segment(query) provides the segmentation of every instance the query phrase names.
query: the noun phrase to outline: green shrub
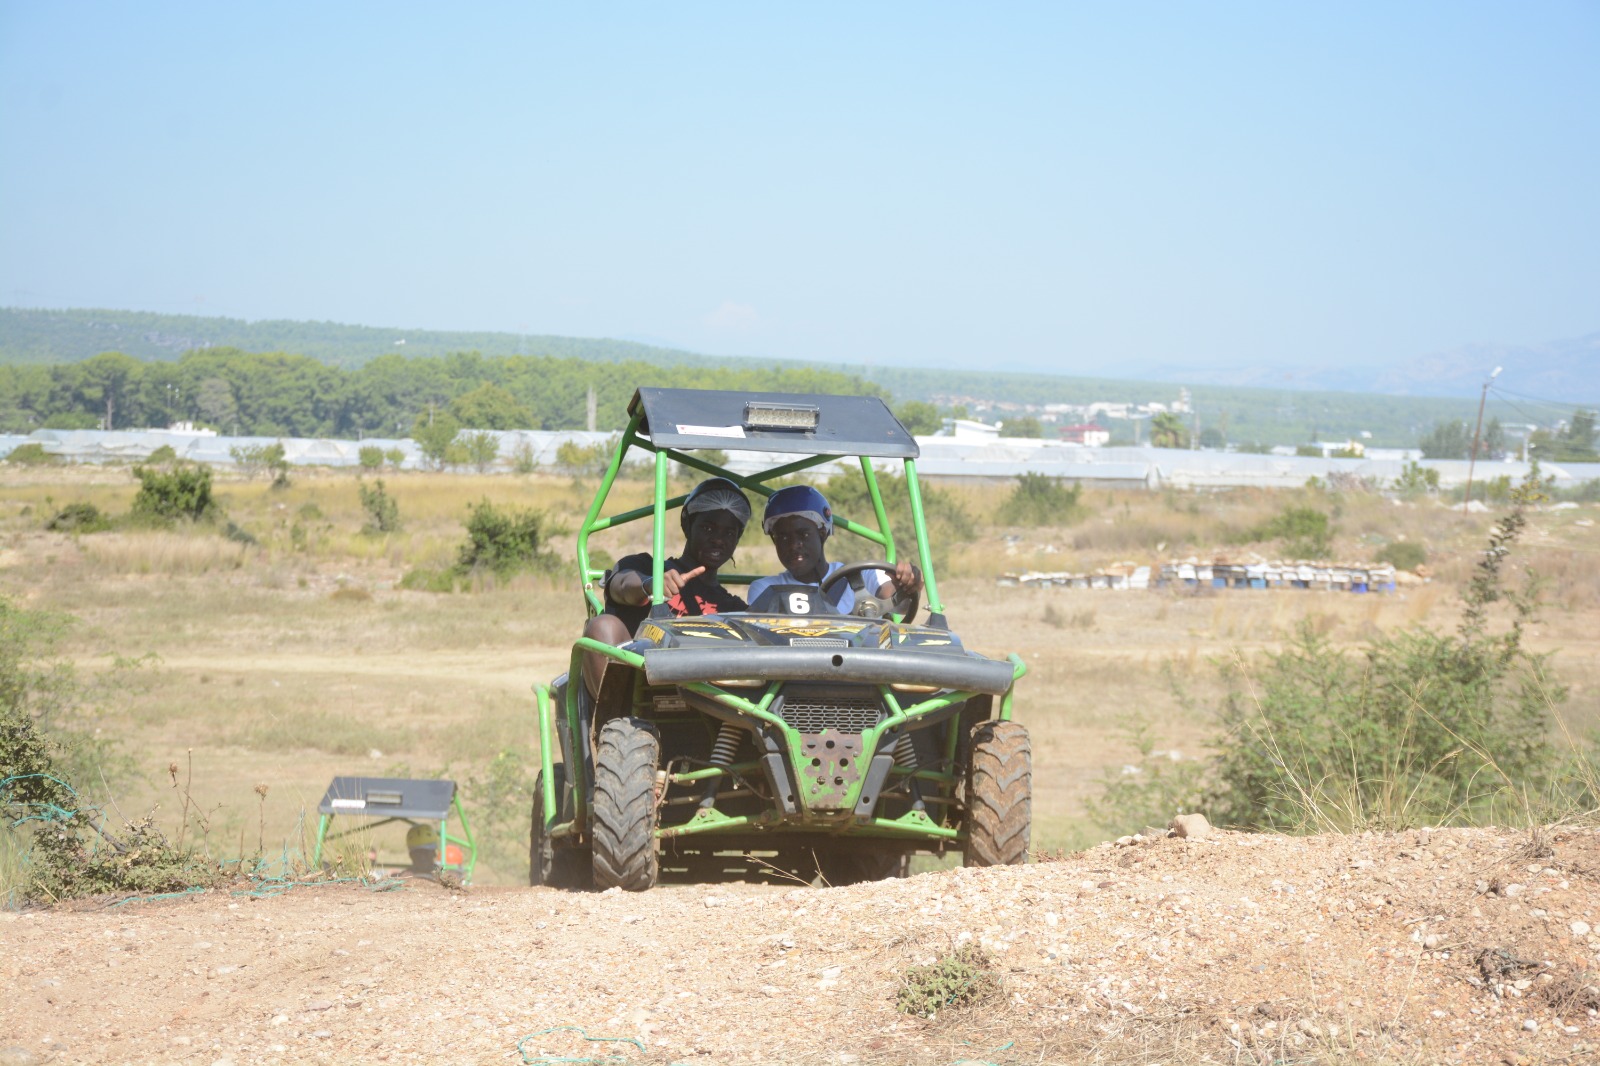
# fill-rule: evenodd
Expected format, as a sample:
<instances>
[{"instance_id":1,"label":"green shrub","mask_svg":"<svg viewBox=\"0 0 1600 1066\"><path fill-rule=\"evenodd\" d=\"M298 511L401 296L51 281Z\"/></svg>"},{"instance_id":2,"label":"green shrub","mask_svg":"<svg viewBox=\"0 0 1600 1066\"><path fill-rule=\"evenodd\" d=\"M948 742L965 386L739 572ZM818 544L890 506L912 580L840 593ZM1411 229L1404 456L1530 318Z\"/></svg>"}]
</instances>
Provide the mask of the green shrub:
<instances>
[{"instance_id":1,"label":"green shrub","mask_svg":"<svg viewBox=\"0 0 1600 1066\"><path fill-rule=\"evenodd\" d=\"M359 466L365 470L375 470L381 468L384 462L384 450L375 445L364 445L358 450Z\"/></svg>"},{"instance_id":2,"label":"green shrub","mask_svg":"<svg viewBox=\"0 0 1600 1066\"><path fill-rule=\"evenodd\" d=\"M908 431L914 435L929 435L938 432L942 426L942 418L936 406L924 401L910 400L900 405L894 412L895 416Z\"/></svg>"},{"instance_id":3,"label":"green shrub","mask_svg":"<svg viewBox=\"0 0 1600 1066\"><path fill-rule=\"evenodd\" d=\"M1502 475L1485 479L1482 483L1480 488L1476 488L1474 492L1475 497L1485 501L1503 504L1508 502L1514 489L1510 475Z\"/></svg>"},{"instance_id":4,"label":"green shrub","mask_svg":"<svg viewBox=\"0 0 1600 1066\"><path fill-rule=\"evenodd\" d=\"M284 489L290 485L289 472L290 465L287 460L284 446L280 441L264 448L263 457L264 464L267 470L272 476L272 489Z\"/></svg>"},{"instance_id":5,"label":"green shrub","mask_svg":"<svg viewBox=\"0 0 1600 1066\"><path fill-rule=\"evenodd\" d=\"M900 1012L930 1019L946 1009L977 1006L995 997L1000 989L1000 981L992 969L992 961L982 948L970 943L928 965L914 965L905 970L896 998L896 1007Z\"/></svg>"},{"instance_id":6,"label":"green shrub","mask_svg":"<svg viewBox=\"0 0 1600 1066\"><path fill-rule=\"evenodd\" d=\"M558 471L580 478L598 478L604 474L615 451L616 443L611 441L587 445L580 444L573 440L567 440L557 447L556 464Z\"/></svg>"},{"instance_id":7,"label":"green shrub","mask_svg":"<svg viewBox=\"0 0 1600 1066\"><path fill-rule=\"evenodd\" d=\"M1281 540L1286 553L1292 557L1311 559L1327 556L1331 546L1331 528L1328 514L1313 508L1290 507L1250 534L1252 540Z\"/></svg>"},{"instance_id":8,"label":"green shrub","mask_svg":"<svg viewBox=\"0 0 1600 1066\"><path fill-rule=\"evenodd\" d=\"M269 445L245 445L230 447L229 454L247 475L253 477L258 474L264 474L272 478L274 488L286 488L290 484L288 463L284 446L280 440Z\"/></svg>"},{"instance_id":9,"label":"green shrub","mask_svg":"<svg viewBox=\"0 0 1600 1066\"><path fill-rule=\"evenodd\" d=\"M511 456L514 471L519 474L532 474L537 467L535 448L524 440L513 449Z\"/></svg>"},{"instance_id":10,"label":"green shrub","mask_svg":"<svg viewBox=\"0 0 1600 1066\"><path fill-rule=\"evenodd\" d=\"M141 484L133 502L132 513L135 519L151 524L167 525L179 520L196 521L210 520L217 515L218 509L212 495L212 475L209 468L197 465L158 469L139 465L131 471Z\"/></svg>"},{"instance_id":11,"label":"green shrub","mask_svg":"<svg viewBox=\"0 0 1600 1066\"><path fill-rule=\"evenodd\" d=\"M79 501L67 505L46 522L45 529L52 531L78 533L88 533L101 532L110 528L111 524L108 518L91 503Z\"/></svg>"},{"instance_id":12,"label":"green shrub","mask_svg":"<svg viewBox=\"0 0 1600 1066\"><path fill-rule=\"evenodd\" d=\"M152 451L148 457L147 461L153 464L158 463L174 463L178 461L178 456L174 448L169 444L163 444Z\"/></svg>"},{"instance_id":13,"label":"green shrub","mask_svg":"<svg viewBox=\"0 0 1600 1066\"><path fill-rule=\"evenodd\" d=\"M1031 472L1020 475L1012 492L995 516L998 523L1005 525L1030 526L1065 526L1075 523L1087 515L1088 509L1081 503L1082 483L1067 486L1059 479Z\"/></svg>"},{"instance_id":14,"label":"green shrub","mask_svg":"<svg viewBox=\"0 0 1600 1066\"><path fill-rule=\"evenodd\" d=\"M69 619L38 612L22 611L0 598L0 834L6 835L6 852L24 857L12 870L3 891L7 905L24 900L44 902L107 892L159 892L212 883L219 877L217 867L191 849L171 846L147 818L113 833L86 784L124 777L125 769L108 744L75 720L81 715L85 692L71 663L49 658Z\"/></svg>"},{"instance_id":15,"label":"green shrub","mask_svg":"<svg viewBox=\"0 0 1600 1066\"><path fill-rule=\"evenodd\" d=\"M1393 489L1403 498L1412 499L1438 493L1440 486L1440 476L1437 469L1423 467L1413 460L1403 467L1401 476L1394 481Z\"/></svg>"},{"instance_id":16,"label":"green shrub","mask_svg":"<svg viewBox=\"0 0 1600 1066\"><path fill-rule=\"evenodd\" d=\"M233 445L229 449L229 454L235 463L248 476L253 477L265 470L265 461L266 445Z\"/></svg>"},{"instance_id":17,"label":"green shrub","mask_svg":"<svg viewBox=\"0 0 1600 1066\"><path fill-rule=\"evenodd\" d=\"M458 576L469 577L489 573L498 578L504 578L518 572L551 568L558 560L544 549L544 542L551 532L547 516L541 511L510 506L498 507L486 499L471 506L466 524L467 540L460 548L453 570Z\"/></svg>"},{"instance_id":18,"label":"green shrub","mask_svg":"<svg viewBox=\"0 0 1600 1066\"><path fill-rule=\"evenodd\" d=\"M440 570L424 568L416 568L405 573L399 583L399 587L406 590L441 593L455 592L460 583L460 579L453 569Z\"/></svg>"},{"instance_id":19,"label":"green shrub","mask_svg":"<svg viewBox=\"0 0 1600 1066\"><path fill-rule=\"evenodd\" d=\"M445 465L453 462L449 453L460 430L459 422L447 413L436 413L431 411L418 417L412 431L412 437L416 442L426 462L434 469L440 469Z\"/></svg>"},{"instance_id":20,"label":"green shrub","mask_svg":"<svg viewBox=\"0 0 1600 1066\"><path fill-rule=\"evenodd\" d=\"M526 813L533 800L532 783L539 761L538 756L516 749L500 750L484 771L468 773L461 783L463 800L473 812L473 825L480 848L480 859L496 870L518 869L527 861L528 830Z\"/></svg>"},{"instance_id":21,"label":"green shrub","mask_svg":"<svg viewBox=\"0 0 1600 1066\"><path fill-rule=\"evenodd\" d=\"M478 473L486 473L497 457L500 443L497 434L484 430L469 433L463 438L462 445L465 451L466 459Z\"/></svg>"},{"instance_id":22,"label":"green shrub","mask_svg":"<svg viewBox=\"0 0 1600 1066\"><path fill-rule=\"evenodd\" d=\"M46 452L42 444L37 442L28 442L18 446L5 456L6 461L13 464L27 466L48 465L60 462L60 457Z\"/></svg>"},{"instance_id":23,"label":"green shrub","mask_svg":"<svg viewBox=\"0 0 1600 1066\"><path fill-rule=\"evenodd\" d=\"M370 488L363 482L358 487L361 505L367 516L361 532L370 535L381 535L399 531L400 525L397 502L387 493L382 479L377 479Z\"/></svg>"},{"instance_id":24,"label":"green shrub","mask_svg":"<svg viewBox=\"0 0 1600 1066\"><path fill-rule=\"evenodd\" d=\"M404 450L398 447L394 447L383 452L383 456L386 462L393 468L398 469L403 466L406 458L406 454Z\"/></svg>"},{"instance_id":25,"label":"green shrub","mask_svg":"<svg viewBox=\"0 0 1600 1066\"><path fill-rule=\"evenodd\" d=\"M1377 561L1391 565L1398 570L1413 570L1426 562L1427 552L1421 544L1411 541L1396 541L1387 545L1376 554Z\"/></svg>"},{"instance_id":26,"label":"green shrub","mask_svg":"<svg viewBox=\"0 0 1600 1066\"><path fill-rule=\"evenodd\" d=\"M227 539L236 543L252 547L260 545L257 538L234 522L229 519L224 526L224 534Z\"/></svg>"}]
</instances>

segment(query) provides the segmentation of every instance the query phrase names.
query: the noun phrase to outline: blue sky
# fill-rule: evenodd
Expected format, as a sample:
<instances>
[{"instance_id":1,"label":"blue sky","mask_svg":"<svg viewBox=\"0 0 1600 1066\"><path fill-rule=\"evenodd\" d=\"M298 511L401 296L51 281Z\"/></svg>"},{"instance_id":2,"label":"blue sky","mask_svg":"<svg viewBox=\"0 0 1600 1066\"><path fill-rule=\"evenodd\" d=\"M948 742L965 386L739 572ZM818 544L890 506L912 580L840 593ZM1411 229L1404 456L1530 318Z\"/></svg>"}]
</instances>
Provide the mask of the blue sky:
<instances>
[{"instance_id":1,"label":"blue sky","mask_svg":"<svg viewBox=\"0 0 1600 1066\"><path fill-rule=\"evenodd\" d=\"M1600 3L1369 3L867 4L141 4L0 1L0 303L632 338L711 352L868 363L1112 373L1144 366L1379 366L1472 342L1542 342L1600 331Z\"/></svg>"}]
</instances>

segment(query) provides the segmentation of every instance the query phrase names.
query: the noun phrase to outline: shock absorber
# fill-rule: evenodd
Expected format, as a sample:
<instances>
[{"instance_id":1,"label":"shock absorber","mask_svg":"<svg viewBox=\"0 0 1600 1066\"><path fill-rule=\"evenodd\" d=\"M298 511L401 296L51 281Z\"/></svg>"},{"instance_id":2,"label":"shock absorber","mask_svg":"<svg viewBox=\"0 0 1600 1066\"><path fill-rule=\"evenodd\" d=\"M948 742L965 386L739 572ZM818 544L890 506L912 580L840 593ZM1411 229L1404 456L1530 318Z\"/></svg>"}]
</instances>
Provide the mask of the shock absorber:
<instances>
[{"instance_id":1,"label":"shock absorber","mask_svg":"<svg viewBox=\"0 0 1600 1066\"><path fill-rule=\"evenodd\" d=\"M896 764L913 772L918 769L918 757L909 732L902 732L897 739L894 748L894 757ZM920 781L913 777L910 781L910 792L915 810L925 810L925 804L921 795Z\"/></svg>"},{"instance_id":2,"label":"shock absorber","mask_svg":"<svg viewBox=\"0 0 1600 1066\"><path fill-rule=\"evenodd\" d=\"M720 727L712 749L710 760L711 766L726 769L732 765L742 739L742 731L731 724L723 723ZM714 806L717 792L723 780L723 775L709 777L706 791L698 805L703 809Z\"/></svg>"}]
</instances>

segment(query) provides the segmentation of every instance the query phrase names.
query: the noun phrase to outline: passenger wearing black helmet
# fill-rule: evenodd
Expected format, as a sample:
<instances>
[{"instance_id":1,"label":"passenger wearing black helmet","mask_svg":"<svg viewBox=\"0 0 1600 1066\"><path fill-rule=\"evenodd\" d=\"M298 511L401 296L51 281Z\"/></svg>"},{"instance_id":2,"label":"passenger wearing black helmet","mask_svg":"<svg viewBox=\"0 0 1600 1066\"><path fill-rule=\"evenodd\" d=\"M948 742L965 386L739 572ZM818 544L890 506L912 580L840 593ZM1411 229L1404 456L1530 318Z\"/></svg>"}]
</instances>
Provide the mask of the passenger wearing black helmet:
<instances>
[{"instance_id":1,"label":"passenger wearing black helmet","mask_svg":"<svg viewBox=\"0 0 1600 1066\"><path fill-rule=\"evenodd\" d=\"M691 491L681 510L680 519L686 542L680 556L663 561L663 600L675 616L701 615L744 610L747 602L723 588L716 580L718 570L731 559L752 513L748 500L736 484L718 476L702 482ZM653 557L647 551L620 559L603 585L605 611L587 622L583 635L615 645L627 643L650 612ZM583 676L591 693L596 693L606 657L590 651L585 656Z\"/></svg>"}]
</instances>

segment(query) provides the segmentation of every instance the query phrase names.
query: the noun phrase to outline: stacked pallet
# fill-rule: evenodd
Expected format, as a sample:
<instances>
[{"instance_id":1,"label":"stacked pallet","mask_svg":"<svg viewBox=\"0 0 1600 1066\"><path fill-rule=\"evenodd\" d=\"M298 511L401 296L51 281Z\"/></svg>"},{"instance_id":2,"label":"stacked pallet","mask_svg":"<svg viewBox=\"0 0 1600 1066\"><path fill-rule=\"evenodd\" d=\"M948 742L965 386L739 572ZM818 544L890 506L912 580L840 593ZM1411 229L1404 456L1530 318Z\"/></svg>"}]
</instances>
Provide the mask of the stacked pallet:
<instances>
[{"instance_id":1,"label":"stacked pallet","mask_svg":"<svg viewBox=\"0 0 1600 1066\"><path fill-rule=\"evenodd\" d=\"M1412 576L1398 573L1388 564L1334 564L1323 562L1287 561L1240 563L1213 560L1205 562L1192 558L1164 563L1157 569L1132 563L1121 563L1087 572L1006 572L996 582L1003 587L1138 590L1157 588L1305 589L1362 593L1395 591L1397 581L1403 583Z\"/></svg>"},{"instance_id":2,"label":"stacked pallet","mask_svg":"<svg viewBox=\"0 0 1600 1066\"><path fill-rule=\"evenodd\" d=\"M1151 587L1152 567L1128 563L1120 563L1090 572L1045 572L1033 571L1004 573L997 582L1002 587L1106 589L1115 590L1143 590Z\"/></svg>"},{"instance_id":3,"label":"stacked pallet","mask_svg":"<svg viewBox=\"0 0 1600 1066\"><path fill-rule=\"evenodd\" d=\"M1269 588L1289 588L1357 592L1391 592L1395 590L1396 576L1394 567L1386 564L1331 564L1323 562L1266 562L1245 564L1222 562L1202 562L1191 559L1183 561L1171 561L1161 566L1156 587Z\"/></svg>"}]
</instances>

